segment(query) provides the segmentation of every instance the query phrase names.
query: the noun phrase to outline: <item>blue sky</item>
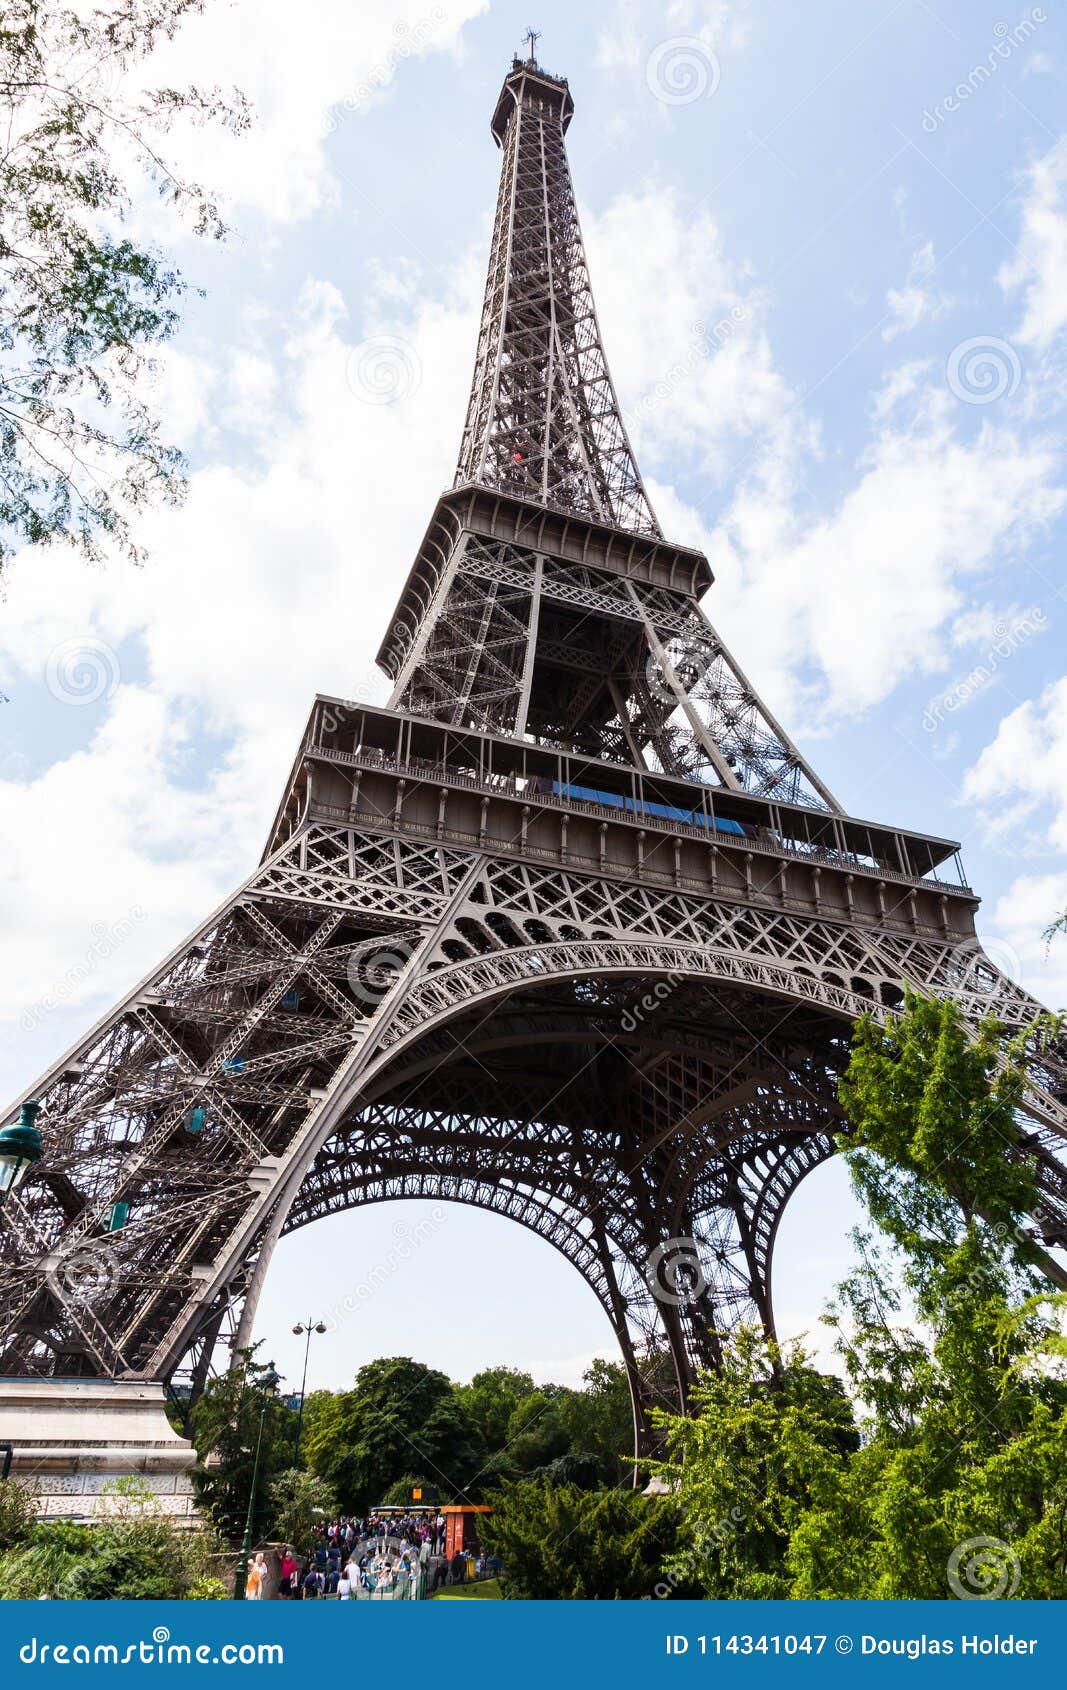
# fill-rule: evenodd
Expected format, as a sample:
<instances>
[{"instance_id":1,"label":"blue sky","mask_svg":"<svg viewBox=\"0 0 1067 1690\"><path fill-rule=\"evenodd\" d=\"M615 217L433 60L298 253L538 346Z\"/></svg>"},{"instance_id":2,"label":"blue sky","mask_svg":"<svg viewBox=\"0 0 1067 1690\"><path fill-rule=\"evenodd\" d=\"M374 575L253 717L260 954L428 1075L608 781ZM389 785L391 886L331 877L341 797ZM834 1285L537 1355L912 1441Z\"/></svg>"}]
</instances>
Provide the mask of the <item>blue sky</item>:
<instances>
[{"instance_id":1,"label":"blue sky","mask_svg":"<svg viewBox=\"0 0 1067 1690\"><path fill-rule=\"evenodd\" d=\"M1067 944L1046 954L1040 930L1067 901L1067 683L1063 379L1067 297L1067 162L1064 28L1052 8L921 0L571 5L542 0L540 60L570 80L577 107L568 141L607 352L657 512L669 535L704 547L717 573L707 612L830 787L851 812L961 839L985 941L998 964L1054 1006L1067 1002ZM158 376L160 406L194 466L186 507L146 520L147 566L90 569L59 551L18 559L1 613L0 792L5 858L4 1078L13 1097L233 887L254 864L315 690L383 700L372 657L436 495L451 479L469 382L499 161L487 127L501 78L529 20L526 7L458 0L346 3L236 0L189 24L158 74L242 85L258 112L248 137L178 137L181 158L225 194L236 234L224 249L203 249L145 196L136 214L203 288ZM411 1204L332 1219L282 1244L259 1322L269 1350L294 1378L297 1317L349 1306L318 1350L317 1381L338 1384L374 1354L409 1352L462 1377L495 1360L568 1380L612 1340L593 1297L547 1245L496 1217ZM815 1173L786 1214L778 1251L777 1304L786 1329L810 1328L845 1263L852 1211L840 1168Z\"/></svg>"}]
</instances>

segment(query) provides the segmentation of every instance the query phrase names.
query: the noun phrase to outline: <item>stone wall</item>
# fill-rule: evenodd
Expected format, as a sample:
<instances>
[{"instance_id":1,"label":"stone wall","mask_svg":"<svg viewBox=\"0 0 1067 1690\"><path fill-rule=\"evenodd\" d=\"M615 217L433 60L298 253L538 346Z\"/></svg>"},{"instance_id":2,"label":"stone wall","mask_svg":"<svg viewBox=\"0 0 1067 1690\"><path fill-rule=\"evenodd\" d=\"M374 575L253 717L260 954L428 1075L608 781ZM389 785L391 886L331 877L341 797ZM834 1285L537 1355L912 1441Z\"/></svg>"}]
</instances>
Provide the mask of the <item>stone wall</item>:
<instances>
[{"instance_id":1,"label":"stone wall","mask_svg":"<svg viewBox=\"0 0 1067 1690\"><path fill-rule=\"evenodd\" d=\"M0 1379L0 1441L13 1444L12 1474L35 1484L40 1518L101 1519L111 1510L107 1485L125 1477L138 1477L156 1496L160 1512L193 1523L197 1518L190 1473L197 1459L192 1444L174 1431L166 1416L164 1387L159 1383L80 1379L7 1379Z\"/></svg>"}]
</instances>

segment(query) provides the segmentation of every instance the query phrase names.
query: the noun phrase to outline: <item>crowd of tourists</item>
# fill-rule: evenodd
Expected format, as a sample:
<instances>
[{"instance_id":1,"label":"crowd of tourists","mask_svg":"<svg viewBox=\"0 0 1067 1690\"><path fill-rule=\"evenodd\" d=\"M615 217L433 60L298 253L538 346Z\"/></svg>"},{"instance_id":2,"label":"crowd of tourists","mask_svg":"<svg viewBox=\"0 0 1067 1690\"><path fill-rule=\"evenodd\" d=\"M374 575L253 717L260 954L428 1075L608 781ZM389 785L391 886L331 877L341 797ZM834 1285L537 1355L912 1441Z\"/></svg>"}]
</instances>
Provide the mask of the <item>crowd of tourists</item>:
<instances>
[{"instance_id":1,"label":"crowd of tourists","mask_svg":"<svg viewBox=\"0 0 1067 1690\"><path fill-rule=\"evenodd\" d=\"M335 1594L340 1600L353 1599L361 1590L372 1596L397 1599L416 1596L420 1577L425 1577L432 1558L439 1556L444 1548L445 1521L442 1515L419 1514L387 1517L373 1513L363 1518L339 1518L323 1526L302 1584L305 1599Z\"/></svg>"},{"instance_id":2,"label":"crowd of tourists","mask_svg":"<svg viewBox=\"0 0 1067 1690\"><path fill-rule=\"evenodd\" d=\"M333 1597L344 1601L366 1595L395 1599L413 1598L447 1583L458 1583L499 1572L499 1564L483 1555L461 1550L445 1557L445 1516L428 1512L385 1515L375 1512L362 1517L341 1517L320 1525L317 1540L302 1574L288 1546L279 1557L278 1597L282 1600ZM266 1592L269 1573L262 1552L248 1562L246 1597L260 1600Z\"/></svg>"}]
</instances>

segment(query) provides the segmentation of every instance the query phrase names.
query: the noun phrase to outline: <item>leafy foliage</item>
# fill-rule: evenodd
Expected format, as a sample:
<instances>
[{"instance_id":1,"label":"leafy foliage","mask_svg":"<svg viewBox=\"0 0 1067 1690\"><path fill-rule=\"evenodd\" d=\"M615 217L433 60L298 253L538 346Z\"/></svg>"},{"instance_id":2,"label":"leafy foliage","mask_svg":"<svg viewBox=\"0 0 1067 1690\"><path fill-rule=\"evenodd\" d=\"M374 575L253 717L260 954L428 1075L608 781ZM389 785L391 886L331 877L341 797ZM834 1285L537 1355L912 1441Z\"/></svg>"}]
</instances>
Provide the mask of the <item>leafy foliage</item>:
<instances>
[{"instance_id":1,"label":"leafy foliage","mask_svg":"<svg viewBox=\"0 0 1067 1690\"><path fill-rule=\"evenodd\" d=\"M593 1461L599 1482L614 1483L630 1479L633 1438L631 1401L625 1371L619 1363L596 1359L583 1376L584 1389L577 1390L557 1385L535 1386L530 1375L507 1367L488 1369L474 1376L469 1384L457 1387L457 1396L479 1431L488 1453L485 1484L497 1484L552 1469L574 1457L581 1457L584 1483L589 1460Z\"/></svg>"},{"instance_id":2,"label":"leafy foliage","mask_svg":"<svg viewBox=\"0 0 1067 1690\"><path fill-rule=\"evenodd\" d=\"M8 0L0 30L0 116L5 140L0 156L0 565L16 543L72 540L94 558L107 537L136 559L128 516L155 498L174 503L184 492L182 455L161 440L159 422L145 396L151 349L172 336L185 283L174 267L127 232L137 184L147 176L165 202L190 215L197 233L218 236L224 232L217 206L203 188L182 179L161 155L160 144L177 117L244 128L248 117L240 95L225 100L213 90L138 87L141 63L159 41L173 36L188 15L203 10L203 0L111 0L94 9L26 0Z\"/></svg>"},{"instance_id":3,"label":"leafy foliage","mask_svg":"<svg viewBox=\"0 0 1067 1690\"><path fill-rule=\"evenodd\" d=\"M684 1515L677 1554L665 1564L668 1580L696 1579L704 1595L723 1598L776 1598L790 1595L785 1557L794 1527L860 1443L850 1406L839 1381L813 1370L798 1344L783 1352L755 1332L741 1331L725 1346L721 1372L703 1376L691 1399L692 1417L657 1414L656 1420L666 1433L670 1460L657 1464L656 1471L667 1482Z\"/></svg>"},{"instance_id":4,"label":"leafy foliage","mask_svg":"<svg viewBox=\"0 0 1067 1690\"><path fill-rule=\"evenodd\" d=\"M179 1526L157 1512L157 1500L149 1488L137 1479L124 1479L104 1488L109 1514L100 1523L89 1526L60 1521L35 1524L20 1545L0 1556L0 1599L124 1599L139 1600L202 1597L214 1587L226 1594L217 1574L221 1557L212 1534Z\"/></svg>"},{"instance_id":5,"label":"leafy foliage","mask_svg":"<svg viewBox=\"0 0 1067 1690\"><path fill-rule=\"evenodd\" d=\"M890 1018L884 1029L867 1016L857 1026L849 1068L840 1083L840 1096L852 1128L839 1142L847 1153L852 1183L875 1223L905 1252L927 1257L953 1247L961 1225L980 1217L990 1226L1011 1229L1035 1207L1034 1171L1015 1117L1026 1086L1023 1040L1007 1042L996 1020L987 1019L972 1042L955 1002L908 995L903 1015Z\"/></svg>"},{"instance_id":6,"label":"leafy foliage","mask_svg":"<svg viewBox=\"0 0 1067 1690\"><path fill-rule=\"evenodd\" d=\"M856 1189L883 1238L859 1233L860 1262L828 1316L849 1385L863 1412L859 1447L839 1416L842 1405L796 1351L781 1364L750 1334L731 1341L722 1377L701 1382L695 1422L666 1417L671 1451L686 1460L663 1466L687 1517L682 1556L672 1564L697 1571L704 1594L837 1598L947 1598L951 1558L975 1540L994 1540L989 1592L1024 1597L1067 1596L1067 1384L1057 1302L1036 1270L1047 1261L1028 1227L1036 1196L1030 1147L1014 1115L1025 1085L1025 1058L1041 1031L1010 1041L992 1021L969 1043L956 1006L913 996L884 1029L861 1022L841 1091L852 1125L842 1142ZM904 1319L910 1301L919 1324Z\"/></svg>"},{"instance_id":7,"label":"leafy foliage","mask_svg":"<svg viewBox=\"0 0 1067 1690\"><path fill-rule=\"evenodd\" d=\"M450 1496L466 1496L485 1465L484 1445L447 1376L403 1356L378 1359L359 1370L353 1390L337 1394L323 1410L305 1440L306 1454L313 1471L328 1483L344 1508L361 1510L382 1501L387 1490L408 1473L415 1459L430 1473L430 1481Z\"/></svg>"},{"instance_id":8,"label":"leafy foliage","mask_svg":"<svg viewBox=\"0 0 1067 1690\"><path fill-rule=\"evenodd\" d=\"M570 1441L570 1454L596 1456L601 1481L611 1484L631 1483L632 1479L633 1432L633 1413L628 1380L622 1363L596 1358L583 1375L583 1390L568 1391L559 1410Z\"/></svg>"},{"instance_id":9,"label":"leafy foliage","mask_svg":"<svg viewBox=\"0 0 1067 1690\"><path fill-rule=\"evenodd\" d=\"M269 1493L274 1535L279 1541L291 1545L296 1554L307 1554L313 1547L319 1523L334 1514L336 1506L331 1489L317 1475L290 1468L278 1475L272 1482Z\"/></svg>"},{"instance_id":10,"label":"leafy foliage","mask_svg":"<svg viewBox=\"0 0 1067 1690\"><path fill-rule=\"evenodd\" d=\"M16 1477L9 1477L6 1481L0 1482L0 1553L24 1543L33 1527L36 1490L35 1486Z\"/></svg>"},{"instance_id":11,"label":"leafy foliage","mask_svg":"<svg viewBox=\"0 0 1067 1690\"><path fill-rule=\"evenodd\" d=\"M266 1530L270 1522L269 1491L277 1476L292 1465L297 1415L276 1395L271 1367L255 1362L255 1347L236 1353L230 1370L209 1382L194 1411L191 1432L200 1463L193 1476L198 1502L209 1514L217 1530L232 1540L239 1539L245 1526L261 1422L260 1460L252 1522L258 1534Z\"/></svg>"},{"instance_id":12,"label":"leafy foliage","mask_svg":"<svg viewBox=\"0 0 1067 1690\"><path fill-rule=\"evenodd\" d=\"M504 1562L503 1593L507 1599L647 1599L661 1580L661 1562L675 1547L680 1515L672 1498L648 1499L631 1490L603 1489L593 1492L569 1485L555 1485L544 1477L512 1484L489 1498L494 1510L478 1526L484 1545ZM678 1594L697 1593L683 1586Z\"/></svg>"},{"instance_id":13,"label":"leafy foliage","mask_svg":"<svg viewBox=\"0 0 1067 1690\"><path fill-rule=\"evenodd\" d=\"M26 1600L56 1596L91 1549L93 1528L57 1521L35 1525L23 1542L0 1556L0 1600Z\"/></svg>"},{"instance_id":14,"label":"leafy foliage","mask_svg":"<svg viewBox=\"0 0 1067 1690\"><path fill-rule=\"evenodd\" d=\"M457 1398L490 1455L495 1455L507 1446L511 1417L521 1402L534 1394L536 1388L531 1374L502 1365L481 1371L468 1384L456 1386Z\"/></svg>"}]
</instances>

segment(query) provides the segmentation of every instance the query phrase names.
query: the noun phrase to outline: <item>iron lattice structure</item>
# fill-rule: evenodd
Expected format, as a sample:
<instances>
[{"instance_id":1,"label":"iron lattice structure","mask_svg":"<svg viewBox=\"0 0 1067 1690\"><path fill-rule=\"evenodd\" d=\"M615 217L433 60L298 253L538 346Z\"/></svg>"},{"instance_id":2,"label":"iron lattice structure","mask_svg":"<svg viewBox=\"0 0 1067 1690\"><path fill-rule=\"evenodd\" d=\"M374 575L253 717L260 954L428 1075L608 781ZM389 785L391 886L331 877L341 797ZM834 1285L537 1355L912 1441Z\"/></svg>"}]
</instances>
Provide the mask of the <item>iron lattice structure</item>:
<instances>
[{"instance_id":1,"label":"iron lattice structure","mask_svg":"<svg viewBox=\"0 0 1067 1690\"><path fill-rule=\"evenodd\" d=\"M973 932L975 906L952 842L865 822L844 813L756 694L700 610L712 573L701 554L663 541L634 465L600 343L563 146L572 104L566 83L516 59L492 121L504 164L472 394L455 487L440 499L379 658L396 685L388 709L317 699L260 864L244 885L36 1084L48 1154L0 1213L0 1373L168 1379L181 1367L199 1389L220 1338L245 1343L277 1239L329 1212L414 1195L486 1207L531 1228L573 1261L612 1323L631 1380L638 1443L666 1374L677 1397L739 1321L773 1322L770 1273L778 1221L797 1183L832 1152L840 1120L836 1083L856 1015L898 1005L907 986L957 997L974 1023L993 1010L1012 1028L1027 1026L1040 1007L985 959ZM1042 1200L1034 1227L1050 1246L1067 1243L1064 1074L1049 1055L1034 1061L1027 1111Z\"/></svg>"}]
</instances>

